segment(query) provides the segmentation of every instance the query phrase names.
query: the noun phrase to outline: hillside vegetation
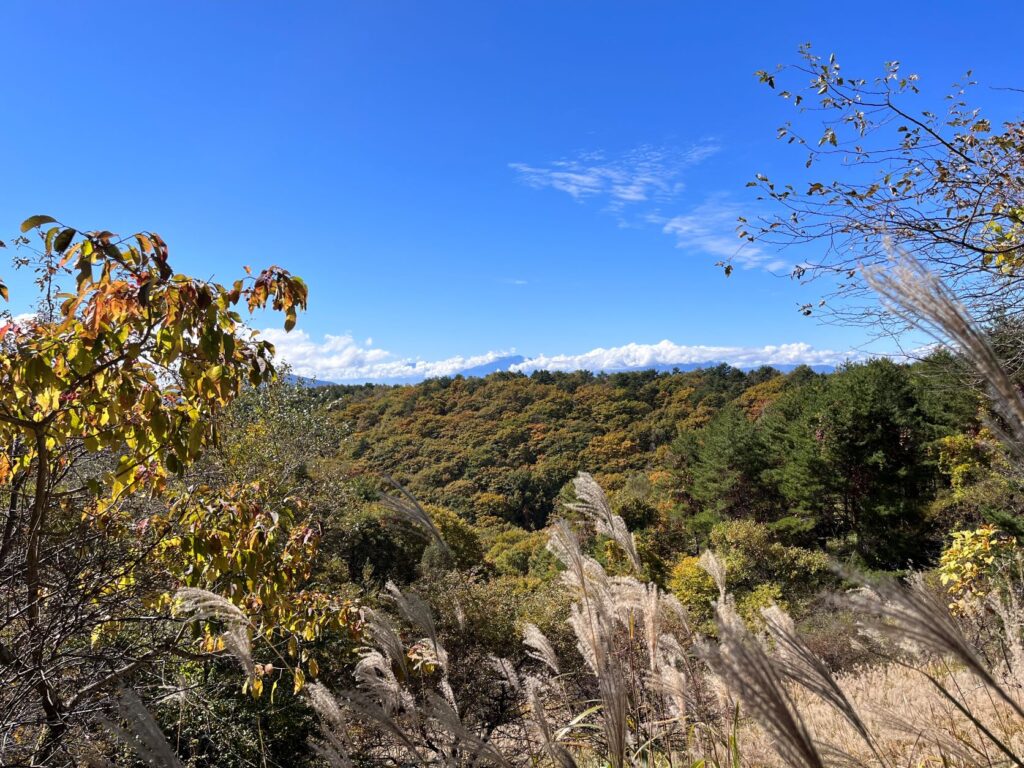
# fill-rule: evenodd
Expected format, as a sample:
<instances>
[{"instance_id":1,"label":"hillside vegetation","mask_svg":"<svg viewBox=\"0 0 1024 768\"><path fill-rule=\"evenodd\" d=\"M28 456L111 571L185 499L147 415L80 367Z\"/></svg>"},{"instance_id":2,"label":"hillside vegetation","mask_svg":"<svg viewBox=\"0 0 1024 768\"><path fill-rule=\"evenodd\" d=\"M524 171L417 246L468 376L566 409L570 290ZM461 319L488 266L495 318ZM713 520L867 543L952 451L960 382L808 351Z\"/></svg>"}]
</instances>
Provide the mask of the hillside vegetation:
<instances>
[{"instance_id":1,"label":"hillside vegetation","mask_svg":"<svg viewBox=\"0 0 1024 768\"><path fill-rule=\"evenodd\" d=\"M817 162L864 160L878 180L813 182L805 194L760 175L752 183L793 214L740 234L763 242L862 242L866 267L831 247L795 275L841 276L838 297L879 296L886 322L928 333L947 348L908 365L885 359L849 364L830 374L715 368L685 372L495 374L410 385L308 388L277 375L273 347L250 332L243 314L271 309L290 331L308 300L305 282L276 265L224 285L175 273L159 235L79 229L42 214L27 218L15 240L17 266L35 270L38 312L0 325L0 764L14 766L309 767L559 768L1024 766L1024 401L1019 373L1024 250L1024 125L1011 122L998 131L954 93L947 115L907 119L896 103L918 92L892 61L878 81L852 80L805 47L795 68L808 99L831 116L817 145L790 135ZM773 90L784 70L757 74ZM876 141L894 130L895 148Z\"/></svg>"},{"instance_id":2,"label":"hillside vegetation","mask_svg":"<svg viewBox=\"0 0 1024 768\"><path fill-rule=\"evenodd\" d=\"M347 475L362 483L384 474L404 484L420 500L443 507L470 523L498 520L529 531L545 527L578 471L589 472L607 491L644 546L660 561L700 552L715 525L744 520L764 526L767 535L786 544L822 548L841 560L888 569L933 561L950 526L975 521L978 511L950 502L950 476L940 465L955 439L972 440L979 430L979 395L960 385L961 374L951 357L940 355L910 366L882 360L845 366L835 374L815 374L805 367L783 375L767 367L747 373L725 366L680 373L637 372L606 375L575 373L493 374L483 379L436 379L412 386L330 387L325 394L345 437L336 457Z\"/></svg>"}]
</instances>

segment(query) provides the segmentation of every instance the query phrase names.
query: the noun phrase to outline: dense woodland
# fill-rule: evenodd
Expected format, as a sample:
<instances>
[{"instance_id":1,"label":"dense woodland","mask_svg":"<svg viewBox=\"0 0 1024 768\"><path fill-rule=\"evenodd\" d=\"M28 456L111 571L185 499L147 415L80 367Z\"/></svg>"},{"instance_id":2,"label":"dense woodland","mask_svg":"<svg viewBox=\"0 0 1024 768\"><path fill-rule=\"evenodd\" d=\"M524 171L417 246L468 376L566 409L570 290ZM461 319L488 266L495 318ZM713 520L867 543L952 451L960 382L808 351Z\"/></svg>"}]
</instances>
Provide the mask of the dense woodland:
<instances>
[{"instance_id":1,"label":"dense woodland","mask_svg":"<svg viewBox=\"0 0 1024 768\"><path fill-rule=\"evenodd\" d=\"M582 470L592 474L613 496L626 519L659 560L703 549L714 526L736 520L756 521L786 544L821 548L866 567L896 569L933 560L949 526L975 520L979 511L950 501L949 475L939 467L958 439L974 439L980 428L980 396L961 382L955 360L940 353L912 366L881 360L848 366L824 376L804 367L783 375L767 367L747 373L724 365L686 373L637 372L606 375L575 373L494 374L484 379L441 379L404 387L328 387L324 394L346 437L337 457L352 478L394 477L423 501L443 507L474 524L495 519L530 532L547 525L568 483Z\"/></svg>"},{"instance_id":2,"label":"dense woodland","mask_svg":"<svg viewBox=\"0 0 1024 768\"><path fill-rule=\"evenodd\" d=\"M401 386L304 386L278 376L272 347L247 329L246 314L269 309L291 330L309 299L304 281L276 265L222 284L175 273L167 243L152 231L121 236L32 215L7 245L36 280L38 309L32 317L5 316L0 337L0 763L13 766L518 766L601 767L1024 765L1024 556L1021 552L1024 406L1019 370L1024 222L1022 124L994 127L963 103L960 92L945 116L907 120L893 148L850 149L854 156L882 152L880 181L814 183L805 195L760 176L753 183L794 213L740 237L809 241L845 236L869 242L863 271L830 252L802 270L849 275L841 296L873 291L888 322L929 332L945 345L916 362L872 359L825 373L717 367L685 372L495 374ZM771 88L788 73L812 77L809 99L835 114L807 162L827 162L842 130L869 137L893 129L894 102L917 93L893 62L873 84L840 76L838 65L803 48L797 66L757 75Z\"/></svg>"},{"instance_id":3,"label":"dense woodland","mask_svg":"<svg viewBox=\"0 0 1024 768\"><path fill-rule=\"evenodd\" d=\"M612 506L632 530L645 564L644 576L682 596L690 611L709 620L713 588L696 563L703 549L735 553L733 589L748 614L783 596L796 615L806 615L827 586L835 586L834 566L895 571L934 565L951 531L984 524L995 509L1004 509L1009 491L993 477L1000 449L984 427L984 400L953 356L939 353L911 365L875 359L823 375L801 367L785 375L768 368L745 372L724 365L690 372L493 374L483 379L438 379L411 386L327 387L291 395L311 398L329 413L339 442L324 465L347 481L357 500L348 504L330 552L353 583L408 583L420 578L435 556L423 539L376 501L390 480L404 485L444 526L459 530L459 567L473 571L484 582L513 580L518 590L539 587L554 574L543 529L573 498L572 481L580 471L590 473L608 493ZM597 560L614 572L617 552L595 543Z\"/></svg>"}]
</instances>

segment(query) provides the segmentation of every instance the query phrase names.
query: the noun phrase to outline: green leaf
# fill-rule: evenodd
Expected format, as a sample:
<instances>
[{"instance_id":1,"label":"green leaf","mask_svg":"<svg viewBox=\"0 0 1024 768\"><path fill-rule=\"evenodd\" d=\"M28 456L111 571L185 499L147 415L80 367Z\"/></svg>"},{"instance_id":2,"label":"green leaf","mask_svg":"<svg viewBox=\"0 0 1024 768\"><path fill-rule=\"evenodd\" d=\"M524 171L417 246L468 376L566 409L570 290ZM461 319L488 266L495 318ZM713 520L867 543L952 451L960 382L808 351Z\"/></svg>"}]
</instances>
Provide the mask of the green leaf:
<instances>
[{"instance_id":1,"label":"green leaf","mask_svg":"<svg viewBox=\"0 0 1024 768\"><path fill-rule=\"evenodd\" d=\"M27 218L21 225L21 232L24 233L32 229L48 223L53 223L57 221L55 218L47 215L37 215Z\"/></svg>"},{"instance_id":2,"label":"green leaf","mask_svg":"<svg viewBox=\"0 0 1024 768\"><path fill-rule=\"evenodd\" d=\"M76 233L76 230L72 228L66 228L59 233L54 240L53 247L57 252L62 254L69 246Z\"/></svg>"},{"instance_id":3,"label":"green leaf","mask_svg":"<svg viewBox=\"0 0 1024 768\"><path fill-rule=\"evenodd\" d=\"M183 469L182 465L174 453L168 453L165 457L165 465L170 472L177 474Z\"/></svg>"},{"instance_id":4,"label":"green leaf","mask_svg":"<svg viewBox=\"0 0 1024 768\"><path fill-rule=\"evenodd\" d=\"M120 261L123 259L123 255L117 247L111 243L105 243L101 248L108 257L116 261Z\"/></svg>"},{"instance_id":5,"label":"green leaf","mask_svg":"<svg viewBox=\"0 0 1024 768\"><path fill-rule=\"evenodd\" d=\"M197 422L190 430L188 440L188 451L193 457L198 456L202 446L205 435L205 429L202 422Z\"/></svg>"},{"instance_id":6,"label":"green leaf","mask_svg":"<svg viewBox=\"0 0 1024 768\"><path fill-rule=\"evenodd\" d=\"M79 271L76 280L77 287L80 291L84 283L92 281L92 268L90 263L86 261L80 262Z\"/></svg>"}]
</instances>

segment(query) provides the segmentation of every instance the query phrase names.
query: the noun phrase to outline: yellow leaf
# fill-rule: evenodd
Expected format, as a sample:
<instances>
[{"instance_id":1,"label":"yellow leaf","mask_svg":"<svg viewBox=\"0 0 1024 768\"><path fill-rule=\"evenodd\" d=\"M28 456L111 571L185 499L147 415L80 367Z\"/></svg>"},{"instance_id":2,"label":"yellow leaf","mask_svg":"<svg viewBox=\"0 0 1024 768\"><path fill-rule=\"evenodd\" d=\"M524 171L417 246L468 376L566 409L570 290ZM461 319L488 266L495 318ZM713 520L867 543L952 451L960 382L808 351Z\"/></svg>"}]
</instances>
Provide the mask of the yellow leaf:
<instances>
[{"instance_id":1,"label":"yellow leaf","mask_svg":"<svg viewBox=\"0 0 1024 768\"><path fill-rule=\"evenodd\" d=\"M57 222L55 218L47 215L37 215L27 218L21 225L21 232L24 233L31 229L38 227L44 224Z\"/></svg>"}]
</instances>

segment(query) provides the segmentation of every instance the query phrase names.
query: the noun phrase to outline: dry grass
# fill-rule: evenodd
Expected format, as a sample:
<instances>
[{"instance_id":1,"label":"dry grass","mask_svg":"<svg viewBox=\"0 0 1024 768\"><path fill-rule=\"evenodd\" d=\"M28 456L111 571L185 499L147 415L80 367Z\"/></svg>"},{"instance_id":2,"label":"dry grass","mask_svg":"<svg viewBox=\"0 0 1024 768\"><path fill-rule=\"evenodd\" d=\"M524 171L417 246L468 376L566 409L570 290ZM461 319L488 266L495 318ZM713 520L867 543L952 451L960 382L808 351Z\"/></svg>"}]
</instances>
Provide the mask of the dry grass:
<instances>
[{"instance_id":1,"label":"dry grass","mask_svg":"<svg viewBox=\"0 0 1024 768\"><path fill-rule=\"evenodd\" d=\"M870 766L990 766L1012 764L969 719L915 668L895 663L886 664L835 677L839 687L859 713L880 754L876 756L865 741L845 717L805 688L793 685L789 691L822 755L831 755L830 764L846 763ZM948 690L956 691L961 701L1005 744L1017 755L1024 755L1024 722L1003 702L999 701L979 679L962 670L955 670L937 663L928 670ZM777 755L772 737L763 729L749 722L739 733L745 765L788 766Z\"/></svg>"}]
</instances>

